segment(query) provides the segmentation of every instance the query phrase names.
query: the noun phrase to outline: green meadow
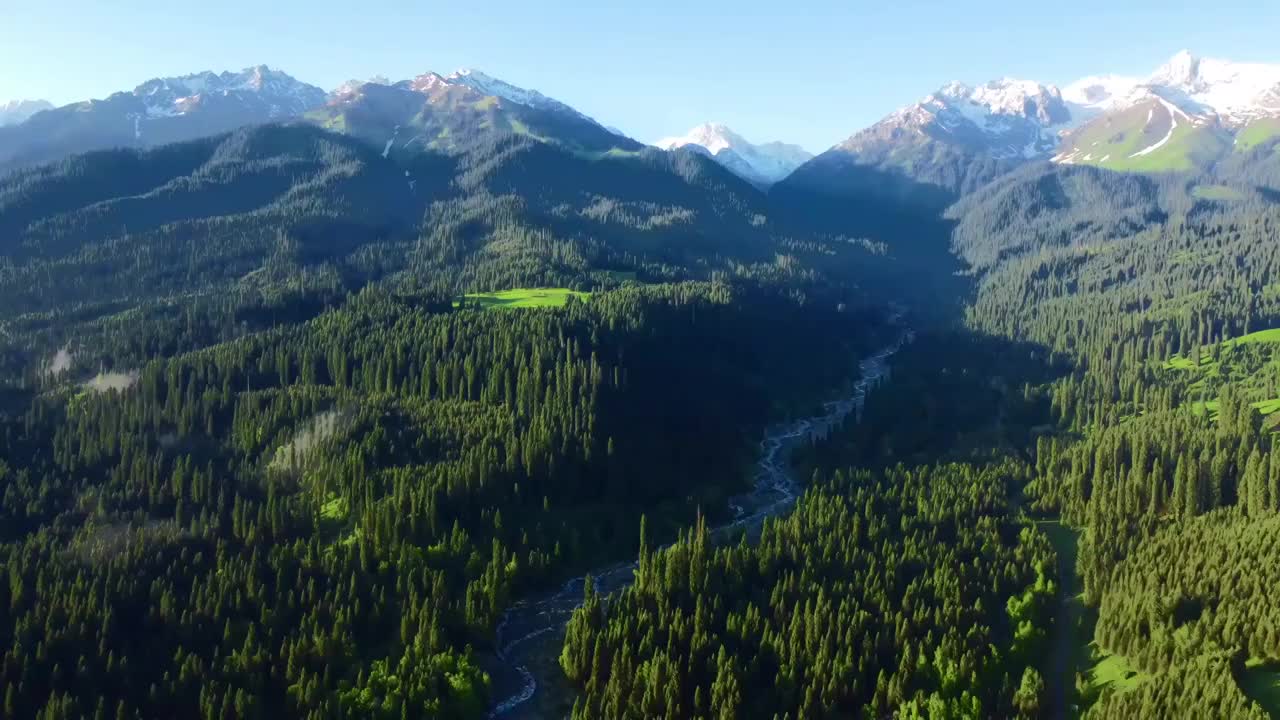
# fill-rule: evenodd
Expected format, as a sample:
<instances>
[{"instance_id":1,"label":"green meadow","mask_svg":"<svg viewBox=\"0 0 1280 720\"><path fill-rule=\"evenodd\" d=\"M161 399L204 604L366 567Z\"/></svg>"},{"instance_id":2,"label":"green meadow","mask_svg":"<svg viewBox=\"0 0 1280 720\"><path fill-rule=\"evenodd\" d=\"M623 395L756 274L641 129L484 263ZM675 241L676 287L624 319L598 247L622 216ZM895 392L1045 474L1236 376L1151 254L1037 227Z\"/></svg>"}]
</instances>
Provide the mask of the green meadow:
<instances>
[{"instance_id":1,"label":"green meadow","mask_svg":"<svg viewBox=\"0 0 1280 720\"><path fill-rule=\"evenodd\" d=\"M515 309L545 307L563 307L571 296L583 301L589 300L591 293L562 288L519 288L508 290L486 293L471 293L464 296L468 304L480 306L485 309Z\"/></svg>"},{"instance_id":2,"label":"green meadow","mask_svg":"<svg viewBox=\"0 0 1280 720\"><path fill-rule=\"evenodd\" d=\"M1259 370L1280 362L1280 329L1267 329L1223 341L1214 352L1213 346L1201 347L1198 360L1184 355L1175 355L1164 363L1165 369L1187 372L1187 388L1193 395L1198 394L1204 399L1190 403L1194 412L1208 414L1215 420L1219 410L1218 393L1223 386L1230 385L1240 389L1250 401L1250 405L1262 415L1269 415L1280 411L1280 398L1275 397L1275 391L1259 380ZM1236 349L1255 348L1264 353L1259 361L1257 354L1248 362L1249 355L1240 356Z\"/></svg>"}]
</instances>

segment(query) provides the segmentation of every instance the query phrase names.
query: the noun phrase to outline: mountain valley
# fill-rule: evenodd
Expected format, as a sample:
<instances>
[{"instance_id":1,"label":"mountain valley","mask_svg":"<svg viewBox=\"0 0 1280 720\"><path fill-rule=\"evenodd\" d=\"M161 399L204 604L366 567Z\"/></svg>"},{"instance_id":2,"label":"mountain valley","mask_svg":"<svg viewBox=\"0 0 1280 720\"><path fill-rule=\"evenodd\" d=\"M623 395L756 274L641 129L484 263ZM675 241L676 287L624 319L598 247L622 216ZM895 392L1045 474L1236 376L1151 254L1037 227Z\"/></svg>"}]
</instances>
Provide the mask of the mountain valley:
<instances>
[{"instance_id":1,"label":"mountain valley","mask_svg":"<svg viewBox=\"0 0 1280 720\"><path fill-rule=\"evenodd\" d=\"M561 101L474 70L351 81L329 91L264 66L155 79L97 101L0 105L0 571L0 718L575 718L1250 718L1280 717L1280 601L1274 600L1280 477L1280 66L1219 61L1181 52L1147 77L1094 76L1064 86L1012 79L946 85L814 156L797 144L749 141L720 122L645 144Z\"/></svg>"}]
</instances>

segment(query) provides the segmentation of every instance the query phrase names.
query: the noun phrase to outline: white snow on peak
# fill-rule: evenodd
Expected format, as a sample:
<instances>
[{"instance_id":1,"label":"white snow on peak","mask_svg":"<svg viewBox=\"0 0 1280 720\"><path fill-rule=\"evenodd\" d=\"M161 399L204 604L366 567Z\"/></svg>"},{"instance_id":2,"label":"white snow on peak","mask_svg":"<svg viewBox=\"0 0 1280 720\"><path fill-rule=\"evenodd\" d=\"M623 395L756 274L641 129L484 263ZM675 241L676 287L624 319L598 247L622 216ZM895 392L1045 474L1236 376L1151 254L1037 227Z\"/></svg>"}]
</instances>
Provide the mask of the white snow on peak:
<instances>
[{"instance_id":1,"label":"white snow on peak","mask_svg":"<svg viewBox=\"0 0 1280 720\"><path fill-rule=\"evenodd\" d=\"M922 136L938 134L969 146L986 148L993 156L1003 159L1038 157L1050 151L1057 144L1059 134L1072 126L1072 116L1060 90L1052 85L1008 77L975 86L956 81L949 83L915 104L901 109L861 136L855 136L841 146L847 149L858 149L860 141L875 142L900 128L910 129Z\"/></svg>"},{"instance_id":2,"label":"white snow on peak","mask_svg":"<svg viewBox=\"0 0 1280 720\"><path fill-rule=\"evenodd\" d=\"M54 108L52 104L43 100L14 100L0 103L0 127L8 125L16 125L24 122L36 113Z\"/></svg>"},{"instance_id":3,"label":"white snow on peak","mask_svg":"<svg viewBox=\"0 0 1280 720\"><path fill-rule=\"evenodd\" d=\"M1280 114L1280 65L1241 63L1209 58L1200 58L1183 49L1148 77L1144 78L1111 75L1085 78L1069 85L1063 94L1069 102L1087 110L1102 112L1123 109L1148 100L1160 99L1174 103L1182 111L1194 115L1207 116L1216 115L1228 125L1239 125L1259 116Z\"/></svg>"},{"instance_id":4,"label":"white snow on peak","mask_svg":"<svg viewBox=\"0 0 1280 720\"><path fill-rule=\"evenodd\" d=\"M517 104L537 109L567 112L581 117L585 117L572 108L535 90L525 89L495 78L475 69L464 68L456 71L443 79L451 84L467 86L485 95L498 97Z\"/></svg>"},{"instance_id":5,"label":"white snow on peak","mask_svg":"<svg viewBox=\"0 0 1280 720\"><path fill-rule=\"evenodd\" d=\"M951 104L967 116L1004 115L1026 116L1030 108L1037 108L1063 100L1057 87L1032 81L1004 78L973 87L960 82L951 82L921 101L921 105ZM1044 124L1051 124L1046 117Z\"/></svg>"},{"instance_id":6,"label":"white snow on peak","mask_svg":"<svg viewBox=\"0 0 1280 720\"><path fill-rule=\"evenodd\" d=\"M782 179L814 156L799 146L776 142L758 144L752 143L736 133L723 123L711 122L697 126L683 136L666 138L656 141L653 145L664 150L672 150L684 147L699 148L730 170L750 181L765 184L771 184Z\"/></svg>"},{"instance_id":7,"label":"white snow on peak","mask_svg":"<svg viewBox=\"0 0 1280 720\"><path fill-rule=\"evenodd\" d=\"M973 103L983 107L993 114L1022 115L1028 113L1028 103L1037 104L1048 102L1061 102L1060 90L1051 85L1044 85L1037 82L1007 78L978 86L973 89L968 98Z\"/></svg>"},{"instance_id":8,"label":"white snow on peak","mask_svg":"<svg viewBox=\"0 0 1280 720\"><path fill-rule=\"evenodd\" d=\"M417 92L430 92L448 86L452 84L439 74L434 72L429 72L418 76L408 83L408 87Z\"/></svg>"},{"instance_id":9,"label":"white snow on peak","mask_svg":"<svg viewBox=\"0 0 1280 720\"><path fill-rule=\"evenodd\" d=\"M1194 102L1210 109L1229 121L1241 121L1263 114L1274 114L1277 108L1268 106L1267 101L1280 86L1280 65L1237 63L1209 58L1199 59L1183 51L1153 75L1152 82L1186 94Z\"/></svg>"},{"instance_id":10,"label":"white snow on peak","mask_svg":"<svg viewBox=\"0 0 1280 720\"><path fill-rule=\"evenodd\" d=\"M1200 127L1219 123L1229 129L1242 127L1258 117L1280 117L1280 64L1239 63L1197 56L1186 50L1179 52L1148 76L1100 75L1085 77L1061 88L1033 81L1005 78L979 85L952 81L915 104L899 109L875 126L851 138L839 147L857 152L864 144L890 141L904 131L979 148L998 158L1031 158L1052 156L1059 162L1083 161L1079 153L1057 151L1063 136L1099 116L1150 103L1155 112L1166 109L1173 118L1170 122ZM1139 152L1146 155L1166 145L1167 139Z\"/></svg>"},{"instance_id":11,"label":"white snow on peak","mask_svg":"<svg viewBox=\"0 0 1280 720\"><path fill-rule=\"evenodd\" d=\"M536 109L565 113L594 123L594 121L567 105L535 90L521 88L473 69L462 69L445 76L432 72L424 73L411 80L395 83L395 87L426 94L450 88L467 88L486 96L496 97L508 102ZM351 81L332 93L335 98L354 97L365 83ZM378 79L379 84L389 84L384 80Z\"/></svg>"},{"instance_id":12,"label":"white snow on peak","mask_svg":"<svg viewBox=\"0 0 1280 720\"><path fill-rule=\"evenodd\" d=\"M1176 54L1153 74L1150 79L1152 83L1176 86L1193 84L1197 79L1200 62L1190 51L1184 49Z\"/></svg>"},{"instance_id":13,"label":"white snow on peak","mask_svg":"<svg viewBox=\"0 0 1280 720\"><path fill-rule=\"evenodd\" d=\"M704 148L713 155L723 150L738 146L749 144L745 139L735 133L723 123L712 122L699 125L681 137L670 137L659 140L653 145L665 150L670 150L688 145L697 145Z\"/></svg>"},{"instance_id":14,"label":"white snow on peak","mask_svg":"<svg viewBox=\"0 0 1280 720\"><path fill-rule=\"evenodd\" d=\"M185 76L153 79L135 88L133 95L143 100L148 118L158 118L184 115L198 108L203 101L211 97L232 98L242 103L251 103L262 108L269 117L284 117L296 115L324 104L326 93L318 88L301 82L282 72L260 65L237 72L225 72L218 74L207 71Z\"/></svg>"}]
</instances>

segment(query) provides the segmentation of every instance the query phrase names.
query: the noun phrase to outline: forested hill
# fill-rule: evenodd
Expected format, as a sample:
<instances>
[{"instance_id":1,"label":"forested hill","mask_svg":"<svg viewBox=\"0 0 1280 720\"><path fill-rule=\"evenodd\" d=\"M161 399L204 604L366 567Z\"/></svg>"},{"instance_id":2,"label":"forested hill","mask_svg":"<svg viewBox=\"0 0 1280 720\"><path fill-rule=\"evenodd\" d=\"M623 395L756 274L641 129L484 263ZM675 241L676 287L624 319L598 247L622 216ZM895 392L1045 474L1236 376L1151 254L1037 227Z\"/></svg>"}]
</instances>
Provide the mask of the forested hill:
<instances>
[{"instance_id":1,"label":"forested hill","mask_svg":"<svg viewBox=\"0 0 1280 720\"><path fill-rule=\"evenodd\" d=\"M465 291L545 286L614 287L626 281L655 282L718 278L745 278L796 285L837 284L853 288L881 250L872 243L839 236L795 233L769 216L766 198L755 188L698 153L648 151L631 156L590 158L519 135L498 136L458 154L427 152L387 157L355 139L306 125L253 127L220 137L144 151L124 150L93 153L0 178L0 331L11 346L50 350L127 316L142 325L171 324L182 306L199 305L195 318L148 341L175 349L196 347L186 335L203 331L225 339L246 327L302 319L371 282L388 282L449 297Z\"/></svg>"},{"instance_id":2,"label":"forested hill","mask_svg":"<svg viewBox=\"0 0 1280 720\"><path fill-rule=\"evenodd\" d=\"M983 334L1033 343L1040 354L1073 369L1055 382L1032 382L1023 392L1049 400L1055 420L1033 428L1035 475L1024 491L1034 511L1059 518L1080 532L1079 554L1063 567L1080 575L1080 608L1062 616L1080 650L1060 661L1062 694L1096 717L1259 717L1280 712L1273 690L1280 650L1270 629L1277 622L1264 590L1272 573L1266 537L1280 500L1274 431L1278 427L1276 330L1280 323L1276 289L1280 244L1280 205L1276 201L1276 141L1236 152L1207 173L1141 176L1078 168L1032 168L996 182L953 207L956 249L976 267L977 297L968 313L968 326Z\"/></svg>"},{"instance_id":3,"label":"forested hill","mask_svg":"<svg viewBox=\"0 0 1280 720\"><path fill-rule=\"evenodd\" d=\"M6 572L0 618L6 717L79 717L480 717L490 683L483 662L503 607L571 570L632 553L640 514L648 512L662 536L693 520L701 507L723 513L764 423L796 398L815 397L847 377L853 358L877 341L875 317L830 303L807 307L777 292L691 284L619 289L556 309L522 311L451 309L369 288L304 324L260 332L199 351L154 359L107 384L73 385L53 378L0 419L0 478L4 483L1 555Z\"/></svg>"},{"instance_id":4,"label":"forested hill","mask_svg":"<svg viewBox=\"0 0 1280 720\"><path fill-rule=\"evenodd\" d=\"M949 206L908 192L878 199L951 224L947 234L974 287L961 325L944 334L930 329L892 360L891 380L870 395L863 415L805 453L814 480L792 516L766 525L759 543L715 547L697 530L669 549L640 551L637 584L606 600L589 593L571 623L560 665L577 689L573 717L820 717L830 714L908 717L1260 718L1280 714L1280 621L1269 589L1276 581L1274 530L1280 506L1280 467L1275 440L1280 423L1280 214L1275 181L1277 141L1241 147L1206 171L1144 175L1037 163L969 188ZM820 222L842 222L839 202L829 202ZM853 193L855 210L876 205L856 188L835 188Z\"/></svg>"},{"instance_id":5,"label":"forested hill","mask_svg":"<svg viewBox=\"0 0 1280 720\"><path fill-rule=\"evenodd\" d=\"M0 176L0 569L0 678L4 717L413 717L478 718L507 695L497 630L508 607L590 570L639 560L635 585L607 599L587 590L562 646L546 631L537 677L558 680L523 711L577 717L1045 717L1259 717L1280 677L1268 534L1280 505L1280 263L1279 140L1242 147L1196 173L1140 175L1043 163L998 168L962 155L901 157L829 183L811 172L762 192L700 152L566 145L526 132L486 132L411 153L303 123L261 126L158 149L96 152ZM769 423L803 416L855 378L859 357L902 335L885 310L897 300L918 332L858 414L821 437L785 440L808 486L792 514L764 523L758 535L711 539L704 527L727 520ZM444 138L476 123L437 127Z\"/></svg>"},{"instance_id":6,"label":"forested hill","mask_svg":"<svg viewBox=\"0 0 1280 720\"><path fill-rule=\"evenodd\" d=\"M100 151L0 177L0 562L9 578L0 597L4 717L481 717L491 700L495 629L506 606L583 570L633 555L642 514L656 537L670 538L702 516L726 515L767 423L808 408L856 376L857 358L896 333L862 281L886 255L875 242L829 234L795 232L771 216L763 193L698 153L649 151L596 158L520 135L499 135L454 151L388 155L355 139L307 125L275 125L146 151ZM550 308L504 308L490 291L557 299Z\"/></svg>"}]
</instances>

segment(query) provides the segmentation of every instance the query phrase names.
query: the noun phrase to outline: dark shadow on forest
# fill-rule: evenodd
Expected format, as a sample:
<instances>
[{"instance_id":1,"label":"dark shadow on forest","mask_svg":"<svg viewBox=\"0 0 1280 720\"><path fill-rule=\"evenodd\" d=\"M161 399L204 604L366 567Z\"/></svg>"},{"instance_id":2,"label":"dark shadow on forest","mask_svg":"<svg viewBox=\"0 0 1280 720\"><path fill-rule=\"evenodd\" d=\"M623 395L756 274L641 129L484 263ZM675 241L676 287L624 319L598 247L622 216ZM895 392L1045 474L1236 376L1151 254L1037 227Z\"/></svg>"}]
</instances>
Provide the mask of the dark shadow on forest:
<instances>
[{"instance_id":1,"label":"dark shadow on forest","mask_svg":"<svg viewBox=\"0 0 1280 720\"><path fill-rule=\"evenodd\" d=\"M872 295L911 306L920 323L940 327L958 324L971 289L970 279L963 274L967 266L951 252L951 238L956 222L943 216L946 209L955 199L953 194L937 186L914 181L901 173L863 165L847 165L840 167L837 181L821 189L802 181L781 183L769 193L771 216L799 234L812 234L856 240L864 239L883 246L884 255L859 255L849 271Z\"/></svg>"},{"instance_id":2,"label":"dark shadow on forest","mask_svg":"<svg viewBox=\"0 0 1280 720\"><path fill-rule=\"evenodd\" d=\"M1050 351L1042 345L1015 341L960 329L926 330L892 359L890 379L870 393L861 421L844 433L845 440L832 449L818 449L817 453L836 452L837 457L818 458L826 463L879 467L902 463L908 466L953 461L981 461L1005 453L1032 464L1036 438L1058 431L1052 420L1049 397L1036 389L1069 372L1066 366L1052 364Z\"/></svg>"}]
</instances>

